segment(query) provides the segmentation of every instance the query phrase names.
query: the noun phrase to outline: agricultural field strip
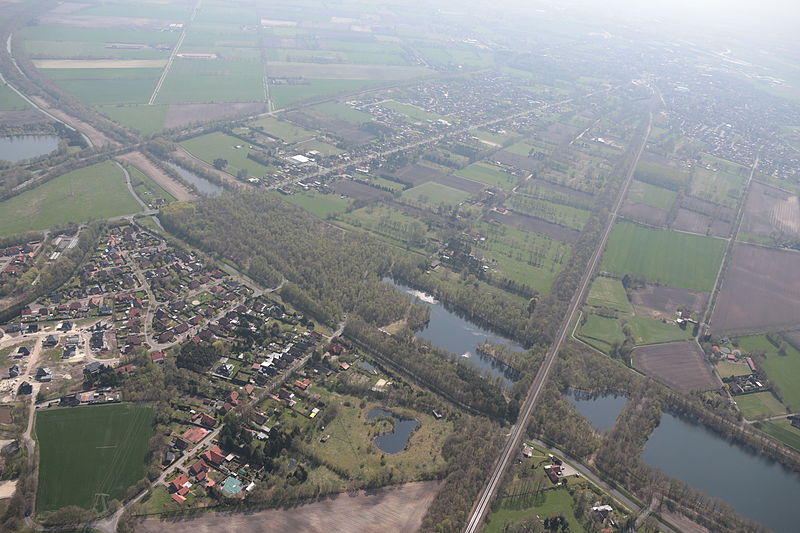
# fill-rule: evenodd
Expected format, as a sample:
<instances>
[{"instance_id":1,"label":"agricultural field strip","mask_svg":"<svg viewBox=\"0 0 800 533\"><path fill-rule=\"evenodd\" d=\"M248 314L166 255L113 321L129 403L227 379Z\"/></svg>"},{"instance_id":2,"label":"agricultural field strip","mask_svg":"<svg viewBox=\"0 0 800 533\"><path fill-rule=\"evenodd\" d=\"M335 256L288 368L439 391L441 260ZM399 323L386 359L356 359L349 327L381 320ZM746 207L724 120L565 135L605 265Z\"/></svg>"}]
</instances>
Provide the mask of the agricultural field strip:
<instances>
[{"instance_id":1,"label":"agricultural field strip","mask_svg":"<svg viewBox=\"0 0 800 533\"><path fill-rule=\"evenodd\" d=\"M201 0L197 0L188 24L184 25L181 35L176 44L175 44L165 67L148 102L148 105L154 105L156 99L165 79L168 75L175 58L180 48L188 33L188 29L195 17L200 6Z\"/></svg>"},{"instance_id":2,"label":"agricultural field strip","mask_svg":"<svg viewBox=\"0 0 800 533\"><path fill-rule=\"evenodd\" d=\"M501 455L495 464L489 480L481 492L479 498L471 512L464 533L477 533L482 526L490 505L504 477L508 464L516 454L524 432L527 426L526 422L531 414L569 330L570 325L584 300L594 275L594 271L598 266L618 215L629 189L637 165L646 145L653 124L653 112L650 108L647 126L624 181L608 217L607 224L589 262L570 304L566 314L560 324L556 340L548 351L540 368L531 384L525 400L521 406L519 418L512 428Z\"/></svg>"},{"instance_id":3,"label":"agricultural field strip","mask_svg":"<svg viewBox=\"0 0 800 533\"><path fill-rule=\"evenodd\" d=\"M704 312L702 323L708 324L715 305L720 288L722 279L722 275L732 256L733 246L736 241L741 225L744 213L745 201L754 175L759 163L759 157L756 155L752 168L742 192L735 222L726 246L705 313Z\"/></svg>"}]
</instances>

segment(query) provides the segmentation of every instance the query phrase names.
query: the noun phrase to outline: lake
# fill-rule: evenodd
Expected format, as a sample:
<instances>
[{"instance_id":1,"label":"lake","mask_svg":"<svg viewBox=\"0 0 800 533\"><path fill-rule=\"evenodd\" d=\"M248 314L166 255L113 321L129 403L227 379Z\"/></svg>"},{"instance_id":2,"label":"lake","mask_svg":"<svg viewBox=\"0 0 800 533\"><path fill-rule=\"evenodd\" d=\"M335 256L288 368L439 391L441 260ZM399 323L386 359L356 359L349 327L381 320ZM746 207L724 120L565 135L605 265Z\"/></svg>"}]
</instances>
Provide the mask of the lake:
<instances>
[{"instance_id":1,"label":"lake","mask_svg":"<svg viewBox=\"0 0 800 533\"><path fill-rule=\"evenodd\" d=\"M798 532L796 507L800 500L800 475L785 468L769 458L755 454L743 446L729 442L704 426L692 423L685 419L664 412L658 427L650 435L641 457L645 462L660 469L669 475L730 504L742 515L758 522L779 533Z\"/></svg>"},{"instance_id":2,"label":"lake","mask_svg":"<svg viewBox=\"0 0 800 533\"><path fill-rule=\"evenodd\" d=\"M594 394L574 389L568 389L565 394L566 398L574 405L579 414L586 418L598 432L604 432L612 428L627 401L627 396L613 391L609 391L598 394Z\"/></svg>"},{"instance_id":3,"label":"lake","mask_svg":"<svg viewBox=\"0 0 800 533\"><path fill-rule=\"evenodd\" d=\"M5 160L14 163L24 160L48 154L58 149L59 137L55 135L16 135L0 137L0 160Z\"/></svg>"},{"instance_id":4,"label":"lake","mask_svg":"<svg viewBox=\"0 0 800 533\"><path fill-rule=\"evenodd\" d=\"M382 416L392 418L394 423L394 431L390 433L385 434L375 437L374 442L378 448L387 453L393 454L398 453L404 450L410 436L417 425L417 421L413 419L408 419L402 418L389 411L381 409L374 409L367 414L367 419L373 419Z\"/></svg>"},{"instance_id":5,"label":"lake","mask_svg":"<svg viewBox=\"0 0 800 533\"><path fill-rule=\"evenodd\" d=\"M185 180L195 186L200 193L205 195L214 196L221 194L224 190L221 186L213 183L174 163L168 161L167 164L173 169Z\"/></svg>"},{"instance_id":6,"label":"lake","mask_svg":"<svg viewBox=\"0 0 800 533\"><path fill-rule=\"evenodd\" d=\"M503 345L518 351L526 351L522 346L500 335L485 329L449 310L445 306L430 295L410 288L388 278L384 280L417 299L430 307L430 319L426 326L416 332L416 336L427 340L437 347L457 354L471 365L494 376L501 377L507 386L517 377L517 373L514 369L494 358L478 352L477 347L486 342Z\"/></svg>"}]
</instances>

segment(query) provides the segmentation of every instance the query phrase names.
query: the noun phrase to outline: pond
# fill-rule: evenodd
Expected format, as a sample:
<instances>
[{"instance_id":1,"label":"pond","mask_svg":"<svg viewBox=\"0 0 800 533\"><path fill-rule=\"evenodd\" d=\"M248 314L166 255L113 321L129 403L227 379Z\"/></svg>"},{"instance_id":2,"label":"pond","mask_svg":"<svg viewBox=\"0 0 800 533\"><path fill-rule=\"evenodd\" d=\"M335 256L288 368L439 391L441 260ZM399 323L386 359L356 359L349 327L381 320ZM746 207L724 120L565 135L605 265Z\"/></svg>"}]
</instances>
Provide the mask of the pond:
<instances>
[{"instance_id":1,"label":"pond","mask_svg":"<svg viewBox=\"0 0 800 533\"><path fill-rule=\"evenodd\" d=\"M404 450L409 438L411 434L418 424L415 419L408 419L402 418L389 411L381 409L373 409L367 415L367 419L371 420L380 417L387 417L392 419L394 424L394 431L375 437L374 441L377 447L383 451L390 454L395 454Z\"/></svg>"},{"instance_id":2,"label":"pond","mask_svg":"<svg viewBox=\"0 0 800 533\"><path fill-rule=\"evenodd\" d=\"M434 346L457 354L471 365L494 376L501 377L507 387L517 376L517 371L493 357L480 353L477 348L487 341L494 344L503 345L518 351L526 351L523 347L509 339L485 329L449 310L445 306L430 295L407 287L386 277L385 281L391 284L422 302L430 307L430 319L426 326L416 332L416 336L430 341Z\"/></svg>"},{"instance_id":3,"label":"pond","mask_svg":"<svg viewBox=\"0 0 800 533\"><path fill-rule=\"evenodd\" d=\"M598 394L594 394L574 389L567 389L565 395L570 402L574 405L579 414L586 418L598 432L604 432L612 428L627 401L627 397L623 394L613 391L608 391Z\"/></svg>"},{"instance_id":4,"label":"pond","mask_svg":"<svg viewBox=\"0 0 800 533\"><path fill-rule=\"evenodd\" d=\"M220 186L206 179L199 176L175 163L167 162L167 164L181 176L185 180L195 186L200 193L211 196L215 196L220 194L225 190Z\"/></svg>"},{"instance_id":5,"label":"pond","mask_svg":"<svg viewBox=\"0 0 800 533\"><path fill-rule=\"evenodd\" d=\"M14 163L27 159L33 158L51 153L58 149L59 137L55 135L17 135L0 137L0 160L5 160Z\"/></svg>"},{"instance_id":6,"label":"pond","mask_svg":"<svg viewBox=\"0 0 800 533\"><path fill-rule=\"evenodd\" d=\"M374 365L369 362L362 360L357 362L357 366L365 370L374 374L377 374L377 369Z\"/></svg>"},{"instance_id":7,"label":"pond","mask_svg":"<svg viewBox=\"0 0 800 533\"><path fill-rule=\"evenodd\" d=\"M800 474L791 471L768 458L754 453L742 446L728 441L709 429L682 418L665 413L648 440L641 458L647 463L713 497L721 499L735 508L737 512L779 533L798 531L796 513L797 505L800 500Z\"/></svg>"}]
</instances>

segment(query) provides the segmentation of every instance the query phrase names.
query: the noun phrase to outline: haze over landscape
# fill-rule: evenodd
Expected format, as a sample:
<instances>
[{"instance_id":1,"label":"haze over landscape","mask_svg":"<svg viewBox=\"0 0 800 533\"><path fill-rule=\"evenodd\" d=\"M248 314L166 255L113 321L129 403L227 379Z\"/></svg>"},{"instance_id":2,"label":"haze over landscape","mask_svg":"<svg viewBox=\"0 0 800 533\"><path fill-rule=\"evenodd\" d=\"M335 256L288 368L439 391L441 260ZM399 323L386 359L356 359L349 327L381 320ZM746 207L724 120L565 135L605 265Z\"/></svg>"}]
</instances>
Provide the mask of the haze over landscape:
<instances>
[{"instance_id":1,"label":"haze over landscape","mask_svg":"<svg viewBox=\"0 0 800 533\"><path fill-rule=\"evenodd\" d=\"M800 486L800 42L796 39L800 5L789 0L559 1L192 0L0 0L0 195L0 531L156 532L177 528L207 531L402 533L643 532L795 532Z\"/></svg>"}]
</instances>

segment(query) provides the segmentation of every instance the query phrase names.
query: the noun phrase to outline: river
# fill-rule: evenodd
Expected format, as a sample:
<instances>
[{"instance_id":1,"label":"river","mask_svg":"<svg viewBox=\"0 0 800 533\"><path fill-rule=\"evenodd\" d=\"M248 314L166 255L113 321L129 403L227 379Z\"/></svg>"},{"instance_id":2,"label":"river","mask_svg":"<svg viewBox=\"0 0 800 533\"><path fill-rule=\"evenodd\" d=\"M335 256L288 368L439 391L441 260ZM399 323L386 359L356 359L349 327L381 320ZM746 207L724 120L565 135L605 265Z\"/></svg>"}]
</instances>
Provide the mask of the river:
<instances>
[{"instance_id":1,"label":"river","mask_svg":"<svg viewBox=\"0 0 800 533\"><path fill-rule=\"evenodd\" d=\"M762 455L755 454L743 446L729 442L704 426L692 423L684 419L664 412L658 427L650 435L641 457L645 462L660 469L669 475L730 504L742 515L758 522L779 533L792 533L798 531L798 526L795 507L800 501L800 474L791 471Z\"/></svg>"},{"instance_id":2,"label":"river","mask_svg":"<svg viewBox=\"0 0 800 533\"><path fill-rule=\"evenodd\" d=\"M430 320L424 328L416 332L416 336L430 341L436 347L458 354L462 359L478 369L488 373L493 376L501 377L507 387L517 377L517 373L514 369L494 358L478 352L477 347L486 342L503 345L518 351L526 351L523 347L507 338L487 330L471 322L452 311L448 310L445 306L430 295L417 291L387 278L386 282L409 294L430 307Z\"/></svg>"},{"instance_id":3,"label":"river","mask_svg":"<svg viewBox=\"0 0 800 533\"><path fill-rule=\"evenodd\" d=\"M0 160L5 160L14 163L27 159L33 158L51 153L58 149L59 137L55 135L14 135L8 136L0 137Z\"/></svg>"},{"instance_id":4,"label":"river","mask_svg":"<svg viewBox=\"0 0 800 533\"><path fill-rule=\"evenodd\" d=\"M198 192L205 195L214 196L221 194L224 190L221 186L213 183L174 163L168 161L167 164L179 174L182 178L196 187Z\"/></svg>"}]
</instances>

